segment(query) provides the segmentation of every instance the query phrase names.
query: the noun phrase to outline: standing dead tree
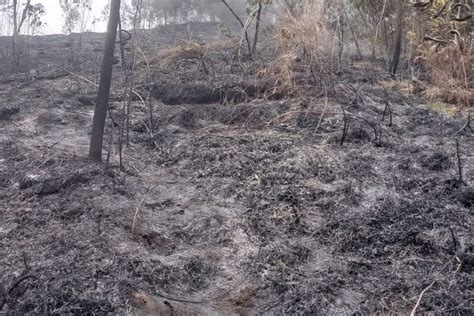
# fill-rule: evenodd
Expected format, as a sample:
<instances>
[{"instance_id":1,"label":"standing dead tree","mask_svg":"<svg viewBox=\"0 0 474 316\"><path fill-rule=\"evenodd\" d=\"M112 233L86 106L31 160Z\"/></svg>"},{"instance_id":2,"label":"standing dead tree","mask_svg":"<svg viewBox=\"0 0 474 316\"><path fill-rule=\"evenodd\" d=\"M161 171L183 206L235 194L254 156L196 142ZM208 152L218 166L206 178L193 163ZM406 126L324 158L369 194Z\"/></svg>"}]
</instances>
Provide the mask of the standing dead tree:
<instances>
[{"instance_id":1,"label":"standing dead tree","mask_svg":"<svg viewBox=\"0 0 474 316\"><path fill-rule=\"evenodd\" d=\"M31 4L31 0L27 0L27 1L22 11L22 13L20 18L18 21L18 13L19 9L18 4L18 0L13 0L13 24L14 30L13 28L12 47L12 53L14 57L16 53L16 45L18 36L25 21L27 16L28 11L30 10Z\"/></svg>"},{"instance_id":2,"label":"standing dead tree","mask_svg":"<svg viewBox=\"0 0 474 316\"><path fill-rule=\"evenodd\" d=\"M104 51L101 74L95 110L94 114L89 154L89 158L93 161L100 162L102 161L102 153L103 137L107 112L112 76L112 72L114 60L114 52L118 23L120 16L120 0L111 0L111 5Z\"/></svg>"},{"instance_id":3,"label":"standing dead tree","mask_svg":"<svg viewBox=\"0 0 474 316\"><path fill-rule=\"evenodd\" d=\"M253 40L252 50L252 54L255 54L256 52L258 40L259 31L260 27L261 16L263 5L262 1L259 1L258 4L257 16L256 19L255 32Z\"/></svg>"},{"instance_id":4,"label":"standing dead tree","mask_svg":"<svg viewBox=\"0 0 474 316\"><path fill-rule=\"evenodd\" d=\"M256 7L256 13L255 30L252 47L252 54L255 54L256 52L259 35L263 9L265 5L271 5L273 2L273 0L247 0L247 5L249 10L253 7Z\"/></svg>"},{"instance_id":5,"label":"standing dead tree","mask_svg":"<svg viewBox=\"0 0 474 316\"><path fill-rule=\"evenodd\" d=\"M241 26L243 30L245 37L247 45L248 53L249 57L252 58L252 50L251 45L246 28L246 27L242 20L239 16L232 8L227 2L226 0L221 0L224 5L228 8L231 13L237 20Z\"/></svg>"},{"instance_id":6,"label":"standing dead tree","mask_svg":"<svg viewBox=\"0 0 474 316\"><path fill-rule=\"evenodd\" d=\"M28 33L31 29L34 32L37 27L41 25L41 17L45 12L44 6L40 3L32 5L30 0L25 0L22 4L17 0L4 0L0 2L0 11L7 16L6 21L6 25L12 27L11 36L12 34L11 43L11 47L10 54L12 61L11 65L18 70L19 69L21 58L25 56L19 50L19 36L22 32L25 26L28 26Z\"/></svg>"},{"instance_id":7,"label":"standing dead tree","mask_svg":"<svg viewBox=\"0 0 474 316\"><path fill-rule=\"evenodd\" d=\"M403 0L397 0L397 12L396 23L395 40L392 59L390 67L390 73L394 76L397 72L398 67L400 59L401 51L402 47L403 29Z\"/></svg>"}]
</instances>

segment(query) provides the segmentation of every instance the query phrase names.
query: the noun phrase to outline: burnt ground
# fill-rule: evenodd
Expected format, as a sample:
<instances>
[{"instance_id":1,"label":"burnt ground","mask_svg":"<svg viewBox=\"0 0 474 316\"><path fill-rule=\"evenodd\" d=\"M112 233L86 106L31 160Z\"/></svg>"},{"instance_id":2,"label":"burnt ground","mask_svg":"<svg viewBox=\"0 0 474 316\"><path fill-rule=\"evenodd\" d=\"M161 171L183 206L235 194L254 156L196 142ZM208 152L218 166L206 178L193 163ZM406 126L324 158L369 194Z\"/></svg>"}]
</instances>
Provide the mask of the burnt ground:
<instances>
[{"instance_id":1,"label":"burnt ground","mask_svg":"<svg viewBox=\"0 0 474 316\"><path fill-rule=\"evenodd\" d=\"M78 64L71 68L57 55L71 48L67 37L60 36L31 40L39 71L35 80L21 75L2 75L0 86L0 309L9 314L38 314L47 309L50 314L244 314L323 314L410 313L425 288L418 311L469 315L472 311L473 281L474 138L471 130L458 134L465 184L459 182L454 134L463 126L464 120L435 111L429 101L388 88L393 83L375 63L361 61L349 66L341 76L312 75L302 66L297 75L297 90L292 97L275 94L256 80L255 71L269 59L260 59L257 63L229 61L227 50L217 50L205 60L189 60L159 67L154 64L148 76L142 62L134 89L151 98L145 107L138 99L131 103L130 146L124 149L122 170L118 164L117 132L126 89L118 63L116 70L105 146L110 157L108 164L95 164L86 160L96 88L68 71L93 81L97 78L96 46L100 47L102 35L89 35L80 54L75 56ZM215 24L201 24L161 29L148 33L146 53L152 61L156 47L170 46L190 37L199 42L212 41L218 34ZM393 113L393 125L381 120L387 100ZM344 122L349 126L341 147Z\"/></svg>"}]
</instances>

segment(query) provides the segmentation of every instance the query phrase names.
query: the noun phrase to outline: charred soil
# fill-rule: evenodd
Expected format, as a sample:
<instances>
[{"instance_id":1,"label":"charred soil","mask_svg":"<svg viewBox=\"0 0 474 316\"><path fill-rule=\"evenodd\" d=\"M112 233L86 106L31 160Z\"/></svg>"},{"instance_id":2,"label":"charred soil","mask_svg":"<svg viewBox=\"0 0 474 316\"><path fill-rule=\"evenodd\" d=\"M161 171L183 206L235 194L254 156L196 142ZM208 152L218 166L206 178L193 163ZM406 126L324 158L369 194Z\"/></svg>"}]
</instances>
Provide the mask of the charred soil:
<instances>
[{"instance_id":1,"label":"charred soil","mask_svg":"<svg viewBox=\"0 0 474 316\"><path fill-rule=\"evenodd\" d=\"M422 293L419 312L471 314L472 310L473 278L474 142L472 131L458 132L464 183L459 182L455 135L463 125L463 120L434 111L427 101L414 96L406 96L383 85L391 80L374 64L361 60L337 76L323 74L318 78L302 65L296 75L298 92L289 97L271 91L271 82L258 79L259 69L269 62L266 50L259 62L234 60L234 45L209 48L205 56L186 58L164 65L155 60L158 49L175 46L185 39L199 43L214 42L219 34L214 23L161 28L141 34L147 60L139 60L134 90L147 99L144 105L138 97L132 101L128 147L124 143L123 168L119 167L117 144L128 89L117 63L105 143L109 163L94 164L86 160L96 88L92 83L97 79L96 51L102 35L85 34L81 53L69 56L71 38L58 36L30 40L38 57L38 76L5 75L0 81L0 311L12 314L76 314L254 314L283 314L410 313ZM76 68L66 67L72 57L78 64ZM53 59L62 51L65 59Z\"/></svg>"}]
</instances>

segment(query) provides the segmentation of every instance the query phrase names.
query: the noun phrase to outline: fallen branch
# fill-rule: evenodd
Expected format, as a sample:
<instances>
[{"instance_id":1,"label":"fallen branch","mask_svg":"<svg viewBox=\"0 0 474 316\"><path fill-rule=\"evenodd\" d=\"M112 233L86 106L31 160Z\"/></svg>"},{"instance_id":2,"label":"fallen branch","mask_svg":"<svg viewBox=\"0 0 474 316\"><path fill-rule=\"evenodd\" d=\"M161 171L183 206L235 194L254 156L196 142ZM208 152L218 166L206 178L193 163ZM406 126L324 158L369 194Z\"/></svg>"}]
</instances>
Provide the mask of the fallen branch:
<instances>
[{"instance_id":1,"label":"fallen branch","mask_svg":"<svg viewBox=\"0 0 474 316\"><path fill-rule=\"evenodd\" d=\"M417 301L410 314L410 316L416 316L416 312L420 306L423 295L433 287L437 282L441 280L441 276L440 275L446 268L451 262L453 259L457 259L457 254L456 254L450 258L442 267L436 274L433 280L428 286L424 288L418 297ZM459 268L455 270L457 271L456 272L460 269Z\"/></svg>"},{"instance_id":2,"label":"fallen branch","mask_svg":"<svg viewBox=\"0 0 474 316\"><path fill-rule=\"evenodd\" d=\"M135 209L132 225L131 232L132 230L132 234L135 233L135 229L136 223L140 209L141 206L144 202L149 193L157 187L159 185L155 185L146 192L148 193L144 194L144 195L138 204Z\"/></svg>"},{"instance_id":3,"label":"fallen branch","mask_svg":"<svg viewBox=\"0 0 474 316\"><path fill-rule=\"evenodd\" d=\"M69 74L88 83L97 87L99 86L99 84L84 77L66 70L68 73ZM139 93L134 90L132 90L131 93L138 97L143 104L145 104L145 102Z\"/></svg>"},{"instance_id":4,"label":"fallen branch","mask_svg":"<svg viewBox=\"0 0 474 316\"><path fill-rule=\"evenodd\" d=\"M270 125L279 119L288 115L293 114L303 113L308 114L314 114L321 115L325 114L330 115L339 115L356 118L362 121L367 125L373 130L375 135L375 140L379 139L378 138L378 133L377 129L371 122L364 118L358 115L351 113L346 110L344 110L345 113L332 112L306 111L289 111L269 121L266 125L268 126Z\"/></svg>"},{"instance_id":5,"label":"fallen branch","mask_svg":"<svg viewBox=\"0 0 474 316\"><path fill-rule=\"evenodd\" d=\"M434 280L421 292L419 296L416 304L412 310L412 311L410 314L410 316L415 316L416 314L416 312L420 305L424 294L439 280L436 279Z\"/></svg>"},{"instance_id":6,"label":"fallen branch","mask_svg":"<svg viewBox=\"0 0 474 316\"><path fill-rule=\"evenodd\" d=\"M19 278L10 288L6 293L5 297L0 305L0 312L3 308L3 307L6 303L8 298L19 285L24 281L29 279L33 279L37 281L42 285L43 293L43 298L42 296L43 302L43 315L47 316L49 313L48 314L48 309L46 295L46 288L39 278L35 276L30 274Z\"/></svg>"}]
</instances>

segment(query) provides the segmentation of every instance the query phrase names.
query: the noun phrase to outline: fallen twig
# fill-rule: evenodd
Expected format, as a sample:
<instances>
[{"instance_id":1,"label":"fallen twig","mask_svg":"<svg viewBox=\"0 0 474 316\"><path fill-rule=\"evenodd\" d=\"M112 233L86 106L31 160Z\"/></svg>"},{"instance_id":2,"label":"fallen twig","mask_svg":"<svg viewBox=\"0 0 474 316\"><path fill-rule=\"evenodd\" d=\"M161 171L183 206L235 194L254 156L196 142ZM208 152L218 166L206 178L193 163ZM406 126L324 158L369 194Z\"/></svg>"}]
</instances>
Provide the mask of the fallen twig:
<instances>
[{"instance_id":1,"label":"fallen twig","mask_svg":"<svg viewBox=\"0 0 474 316\"><path fill-rule=\"evenodd\" d=\"M462 164L460 150L459 139L456 138L456 153L457 157L458 173L458 180L461 185L465 184L464 183L463 177Z\"/></svg>"},{"instance_id":2,"label":"fallen twig","mask_svg":"<svg viewBox=\"0 0 474 316\"><path fill-rule=\"evenodd\" d=\"M149 193L157 187L157 185L154 186L148 190L146 194L144 194L142 198L138 204L135 209L132 225L131 232L132 230L132 234L135 233L135 229L136 223L140 209L141 206L144 202Z\"/></svg>"},{"instance_id":3,"label":"fallen twig","mask_svg":"<svg viewBox=\"0 0 474 316\"><path fill-rule=\"evenodd\" d=\"M0 311L2 310L4 305L6 304L8 297L12 294L16 287L17 287L24 281L28 279L33 279L37 281L42 285L43 293L43 298L42 296L43 302L43 315L48 315L48 309L46 295L46 288L41 280L37 277L33 275L29 274L19 278L10 288L6 293L5 297L0 305Z\"/></svg>"},{"instance_id":4,"label":"fallen twig","mask_svg":"<svg viewBox=\"0 0 474 316\"><path fill-rule=\"evenodd\" d=\"M418 297L417 301L410 314L410 316L415 316L417 311L421 304L421 300L422 300L424 294L432 288L436 282L440 281L441 279L440 275L446 268L451 262L452 260L457 258L457 254L456 254L450 258L442 267L436 274L433 280L428 286L424 288ZM455 270L457 271L456 272L460 269L459 268Z\"/></svg>"}]
</instances>

